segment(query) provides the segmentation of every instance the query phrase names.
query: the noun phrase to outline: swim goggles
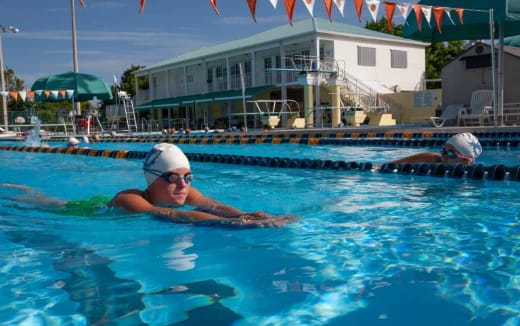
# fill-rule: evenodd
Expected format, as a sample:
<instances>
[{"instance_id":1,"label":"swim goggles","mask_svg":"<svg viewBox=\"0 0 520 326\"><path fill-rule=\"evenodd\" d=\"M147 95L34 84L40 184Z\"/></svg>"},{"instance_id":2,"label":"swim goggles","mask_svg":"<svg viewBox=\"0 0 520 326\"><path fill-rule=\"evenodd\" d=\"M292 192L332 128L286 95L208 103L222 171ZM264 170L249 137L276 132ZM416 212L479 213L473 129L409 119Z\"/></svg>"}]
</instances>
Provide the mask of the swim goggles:
<instances>
[{"instance_id":1,"label":"swim goggles","mask_svg":"<svg viewBox=\"0 0 520 326\"><path fill-rule=\"evenodd\" d=\"M144 169L145 171L157 176L161 178L167 182L171 184L175 184L178 185L183 179L186 184L190 184L193 180L193 175L190 173L188 173L183 176L181 176L173 172L169 172L161 173L159 171L151 169Z\"/></svg>"},{"instance_id":2,"label":"swim goggles","mask_svg":"<svg viewBox=\"0 0 520 326\"><path fill-rule=\"evenodd\" d=\"M473 160L473 158L465 156L451 149L449 149L449 150L444 147L442 147L441 152L440 150L441 155L445 155L450 159L463 158Z\"/></svg>"}]
</instances>

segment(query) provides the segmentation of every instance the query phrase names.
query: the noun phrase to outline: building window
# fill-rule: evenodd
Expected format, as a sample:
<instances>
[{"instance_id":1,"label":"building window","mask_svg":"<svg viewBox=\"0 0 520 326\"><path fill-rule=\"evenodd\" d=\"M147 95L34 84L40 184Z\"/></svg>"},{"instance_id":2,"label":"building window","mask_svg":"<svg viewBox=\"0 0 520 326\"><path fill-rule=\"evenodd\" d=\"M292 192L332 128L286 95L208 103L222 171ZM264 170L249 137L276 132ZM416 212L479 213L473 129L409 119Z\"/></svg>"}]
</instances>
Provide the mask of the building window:
<instances>
[{"instance_id":1,"label":"building window","mask_svg":"<svg viewBox=\"0 0 520 326\"><path fill-rule=\"evenodd\" d=\"M207 71L207 83L212 83L213 81L213 72L212 68L209 68Z\"/></svg>"},{"instance_id":2,"label":"building window","mask_svg":"<svg viewBox=\"0 0 520 326\"><path fill-rule=\"evenodd\" d=\"M192 83L194 82L194 78L193 75L189 74L191 75L187 75L187 81L188 83Z\"/></svg>"},{"instance_id":3,"label":"building window","mask_svg":"<svg viewBox=\"0 0 520 326\"><path fill-rule=\"evenodd\" d=\"M465 69L487 68L491 67L491 54L482 54L484 55L467 56L461 59L465 61Z\"/></svg>"},{"instance_id":4,"label":"building window","mask_svg":"<svg viewBox=\"0 0 520 326\"><path fill-rule=\"evenodd\" d=\"M376 66L376 50L375 48L358 46L358 65L361 66Z\"/></svg>"},{"instance_id":5,"label":"building window","mask_svg":"<svg viewBox=\"0 0 520 326\"><path fill-rule=\"evenodd\" d=\"M407 53L406 51L396 50L390 50L391 54L391 68L407 68Z\"/></svg>"}]
</instances>

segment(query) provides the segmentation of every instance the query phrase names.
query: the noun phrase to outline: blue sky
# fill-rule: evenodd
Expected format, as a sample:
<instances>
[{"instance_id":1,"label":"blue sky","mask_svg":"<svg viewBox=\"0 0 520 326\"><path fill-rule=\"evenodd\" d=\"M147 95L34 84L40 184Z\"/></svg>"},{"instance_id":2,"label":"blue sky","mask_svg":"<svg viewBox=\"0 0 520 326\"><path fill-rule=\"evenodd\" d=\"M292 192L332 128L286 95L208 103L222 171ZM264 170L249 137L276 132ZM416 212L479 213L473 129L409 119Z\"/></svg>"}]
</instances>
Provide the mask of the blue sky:
<instances>
[{"instance_id":1,"label":"blue sky","mask_svg":"<svg viewBox=\"0 0 520 326\"><path fill-rule=\"evenodd\" d=\"M146 66L195 49L249 36L280 25L289 24L282 0L278 1L277 9L273 8L269 0L257 0L257 24L252 21L246 0L217 0L221 16L216 15L207 0L147 0L144 12L139 15L139 0L85 0L87 7L81 7L79 1L75 0L78 47L79 71L99 76L109 84L113 84L113 74L119 79L123 72L133 64ZM20 34L3 33L2 37L4 65L15 70L16 75L24 80L26 88L30 88L33 82L40 77L73 70L70 0L0 0L0 25L12 25L20 29ZM339 12L334 6L333 11L334 21L354 25L362 26L370 18L368 10L364 6L362 24L359 23L353 7L352 0L346 0L345 17L341 17ZM297 0L294 17L295 20L306 19L310 15L301 0ZM315 16L328 18L321 0L316 0ZM379 11L380 16L384 10L381 4ZM394 22L401 23L396 14Z\"/></svg>"}]
</instances>

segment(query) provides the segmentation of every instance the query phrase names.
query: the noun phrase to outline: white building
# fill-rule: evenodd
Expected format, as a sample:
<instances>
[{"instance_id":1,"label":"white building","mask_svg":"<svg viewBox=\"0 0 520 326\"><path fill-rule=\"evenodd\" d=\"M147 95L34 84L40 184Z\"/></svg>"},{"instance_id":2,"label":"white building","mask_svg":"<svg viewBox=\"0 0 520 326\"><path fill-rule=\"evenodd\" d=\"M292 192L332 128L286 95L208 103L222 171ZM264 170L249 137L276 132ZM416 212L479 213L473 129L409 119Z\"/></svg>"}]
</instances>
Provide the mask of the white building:
<instances>
[{"instance_id":1,"label":"white building","mask_svg":"<svg viewBox=\"0 0 520 326\"><path fill-rule=\"evenodd\" d=\"M443 106L454 104L462 104L469 107L472 92L481 89L493 89L492 71L491 62L491 47L485 43L477 42L452 61L444 66L442 70L442 90ZM520 48L507 46L504 46L504 103L520 103L520 93L517 88L520 83Z\"/></svg>"},{"instance_id":2,"label":"white building","mask_svg":"<svg viewBox=\"0 0 520 326\"><path fill-rule=\"evenodd\" d=\"M158 121L161 128L179 126L180 121L191 128L199 129L205 126L223 128L241 124L241 120L232 118L243 112L240 71L242 66L247 100L258 99L297 100L301 105L302 115L304 105L314 107L335 105L331 92L339 87L344 105L361 106L384 106L392 111L391 104L382 102L379 95L399 90L423 90L425 66L425 43L409 40L392 35L321 19L315 18L296 22L293 26L285 25L245 38L194 51L154 64L135 72L136 79L149 78L149 90L138 90L135 99L139 116ZM309 103L304 103L304 83L310 83L312 95ZM247 123L251 128L256 122L251 116ZM330 124L330 117L325 117L324 122Z\"/></svg>"}]
</instances>

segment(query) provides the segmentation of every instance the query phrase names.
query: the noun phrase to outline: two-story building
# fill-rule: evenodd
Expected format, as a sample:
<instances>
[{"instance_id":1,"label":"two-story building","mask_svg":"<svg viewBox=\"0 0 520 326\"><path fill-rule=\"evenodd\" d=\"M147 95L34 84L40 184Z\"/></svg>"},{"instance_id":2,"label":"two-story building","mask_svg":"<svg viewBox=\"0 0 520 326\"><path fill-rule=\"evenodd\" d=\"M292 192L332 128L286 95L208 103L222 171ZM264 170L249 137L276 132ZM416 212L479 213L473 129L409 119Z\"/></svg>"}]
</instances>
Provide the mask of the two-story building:
<instances>
[{"instance_id":1,"label":"two-story building","mask_svg":"<svg viewBox=\"0 0 520 326\"><path fill-rule=\"evenodd\" d=\"M224 128L244 125L240 113L248 112L247 127L255 127L257 122L250 102L244 112L244 102L252 100L294 100L300 103L300 116L308 118L316 108L339 105L333 98L339 96L341 105L360 106L382 105L379 95L400 90L423 90L425 66L425 48L427 44L336 22L332 23L323 19L313 18L295 22L293 26L285 25L241 39L197 50L153 64L135 72L136 82L141 78L149 78L149 90L138 89L135 95L136 107L140 117L160 122L162 128L177 127L184 125L193 129L212 128ZM325 116L325 123L330 123L330 117ZM311 96L304 93L312 92Z\"/></svg>"}]
</instances>

